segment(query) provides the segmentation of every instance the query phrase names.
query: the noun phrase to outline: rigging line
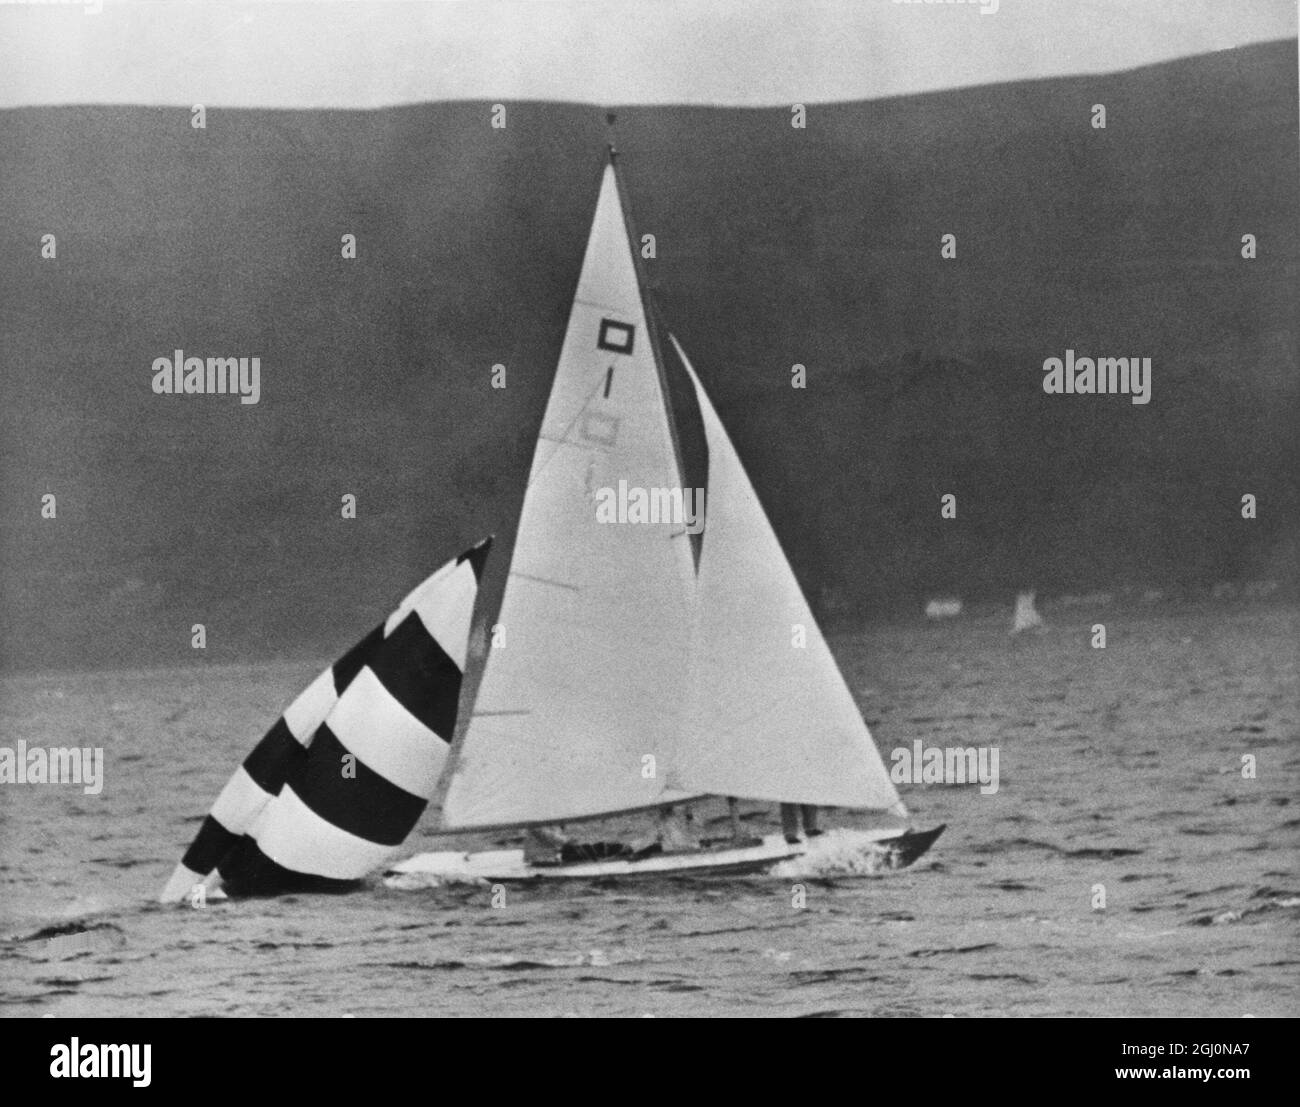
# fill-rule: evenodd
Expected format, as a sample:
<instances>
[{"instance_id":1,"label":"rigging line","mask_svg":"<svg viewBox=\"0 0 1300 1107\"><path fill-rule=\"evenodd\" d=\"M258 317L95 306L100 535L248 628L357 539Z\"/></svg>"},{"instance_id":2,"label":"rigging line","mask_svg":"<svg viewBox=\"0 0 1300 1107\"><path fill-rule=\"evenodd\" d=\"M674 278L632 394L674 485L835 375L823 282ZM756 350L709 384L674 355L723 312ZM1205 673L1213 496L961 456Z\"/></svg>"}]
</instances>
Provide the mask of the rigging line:
<instances>
[{"instance_id":1,"label":"rigging line","mask_svg":"<svg viewBox=\"0 0 1300 1107\"><path fill-rule=\"evenodd\" d=\"M534 582L564 589L575 592L581 591L580 587L568 583L515 570L511 570L509 576L530 580Z\"/></svg>"},{"instance_id":2,"label":"rigging line","mask_svg":"<svg viewBox=\"0 0 1300 1107\"><path fill-rule=\"evenodd\" d=\"M560 445L569 444L569 435L579 419L587 410L591 400L595 398L603 383L603 376L590 391L567 427L559 438L542 435L539 430L539 440L553 441L557 444L530 477L525 488L525 493L530 489L535 481L540 478L546 467L554 457L558 454Z\"/></svg>"}]
</instances>

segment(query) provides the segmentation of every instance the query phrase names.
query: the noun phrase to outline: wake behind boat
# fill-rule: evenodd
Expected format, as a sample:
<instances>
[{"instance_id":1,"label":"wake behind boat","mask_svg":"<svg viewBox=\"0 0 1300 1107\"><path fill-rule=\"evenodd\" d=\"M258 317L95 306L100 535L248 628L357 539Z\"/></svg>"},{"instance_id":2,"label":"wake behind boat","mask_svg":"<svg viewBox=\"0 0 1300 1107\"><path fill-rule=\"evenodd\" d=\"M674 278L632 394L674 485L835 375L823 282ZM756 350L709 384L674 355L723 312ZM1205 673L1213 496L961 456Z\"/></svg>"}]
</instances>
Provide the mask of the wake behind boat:
<instances>
[{"instance_id":1,"label":"wake behind boat","mask_svg":"<svg viewBox=\"0 0 1300 1107\"><path fill-rule=\"evenodd\" d=\"M943 831L910 831L901 800L726 431L676 337L662 343L644 284L611 147L546 413L538 436L502 602L474 702L466 718L459 704L475 597L487 550L485 542L439 571L295 702L231 780L162 897L182 899L195 884L250 894L296 889L338 890L388 863L430 803L441 832L537 829L686 805L711 796L882 813L902 824L872 831L787 832L761 839L641 849L624 846L538 858L520 850L425 853L386 870L391 881L562 879L645 875L768 872L834 852L849 871L872 872L911 864Z\"/></svg>"}]
</instances>

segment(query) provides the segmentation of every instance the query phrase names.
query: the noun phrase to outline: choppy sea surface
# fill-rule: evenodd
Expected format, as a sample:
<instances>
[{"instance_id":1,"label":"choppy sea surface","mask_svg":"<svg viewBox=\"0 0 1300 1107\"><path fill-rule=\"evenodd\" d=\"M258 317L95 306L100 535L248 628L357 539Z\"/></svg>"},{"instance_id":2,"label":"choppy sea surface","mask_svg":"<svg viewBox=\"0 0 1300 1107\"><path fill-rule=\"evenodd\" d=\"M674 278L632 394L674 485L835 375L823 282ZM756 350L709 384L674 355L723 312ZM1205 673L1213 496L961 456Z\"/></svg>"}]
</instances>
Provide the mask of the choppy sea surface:
<instances>
[{"instance_id":1,"label":"choppy sea surface","mask_svg":"<svg viewBox=\"0 0 1300 1107\"><path fill-rule=\"evenodd\" d=\"M463 885L398 892L377 881L357 893L161 908L151 904L232 769L282 709L327 661L85 674L24 674L0 678L0 745L103 746L106 784L98 796L71 785L0 785L0 1011L10 1016L365 1015L1189 1016L1300 1015L1300 705L1300 610L1286 606L1209 605L1052 615L1047 633L1011 639L1008 615L929 624L881 625L831 642L886 760L895 747L997 746L1001 780L994 796L972 786L902 785L918 825L949 824L934 850L911 869L870 877L825 875L509 887L499 907L490 888ZM419 829L402 855L449 844ZM752 803L747 824L771 830L776 813ZM1107 648L1091 648L1092 623L1106 623ZM699 813L721 824L721 803ZM867 825L838 814L829 825Z\"/></svg>"}]
</instances>

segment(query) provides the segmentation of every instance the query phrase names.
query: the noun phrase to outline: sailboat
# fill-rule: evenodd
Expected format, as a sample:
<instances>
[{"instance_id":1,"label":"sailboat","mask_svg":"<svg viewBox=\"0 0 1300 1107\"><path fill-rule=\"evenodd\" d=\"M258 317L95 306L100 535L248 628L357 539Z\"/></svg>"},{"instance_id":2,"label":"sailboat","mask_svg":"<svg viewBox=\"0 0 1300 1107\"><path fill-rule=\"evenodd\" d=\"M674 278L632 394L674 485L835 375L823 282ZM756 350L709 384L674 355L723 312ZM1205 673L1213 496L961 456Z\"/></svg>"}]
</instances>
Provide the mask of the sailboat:
<instances>
[{"instance_id":1,"label":"sailboat","mask_svg":"<svg viewBox=\"0 0 1300 1107\"><path fill-rule=\"evenodd\" d=\"M883 813L903 825L788 840L783 834L694 848L536 862L521 849L428 851L383 869L389 881L588 879L613 876L771 872L817 850L858 850L869 863L857 872L910 865L945 829L915 830L730 439L682 346L672 333L663 341L640 267L613 147L602 166L598 199L558 364L531 465L502 603L474 701L458 717L450 740L446 716L423 743L406 739L397 768L378 768L393 788L351 789L334 781L341 756L374 757L401 715L383 689L412 682L394 649L377 676L363 663L368 699L347 705L353 686L323 673L331 694L301 715L288 748L299 765L264 781L250 801L223 804L238 825L209 831L209 849L188 852L163 898L182 899L193 882L265 890L264 874L291 885L352 880L411 827L410 812L430 803L439 833L581 826L592 820L684 805L715 796ZM439 609L443 568L388 620L415 609L450 664L420 670L459 693L470 628L470 575ZM399 776L419 779L402 819L378 836L352 804L394 802ZM328 805L301 795L319 730L328 749L315 786ZM456 562L473 561L475 589L486 546ZM364 712L375 703L385 709L368 721Z\"/></svg>"}]
</instances>

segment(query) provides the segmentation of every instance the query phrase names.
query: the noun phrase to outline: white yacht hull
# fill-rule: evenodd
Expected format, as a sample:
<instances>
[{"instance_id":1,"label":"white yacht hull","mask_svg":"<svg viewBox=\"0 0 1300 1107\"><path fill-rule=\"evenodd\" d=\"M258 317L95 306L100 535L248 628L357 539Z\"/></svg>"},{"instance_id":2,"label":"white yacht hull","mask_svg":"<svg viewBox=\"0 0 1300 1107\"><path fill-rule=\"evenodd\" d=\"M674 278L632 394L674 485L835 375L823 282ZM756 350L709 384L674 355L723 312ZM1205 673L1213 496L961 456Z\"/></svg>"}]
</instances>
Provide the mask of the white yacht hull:
<instances>
[{"instance_id":1,"label":"white yacht hull","mask_svg":"<svg viewBox=\"0 0 1300 1107\"><path fill-rule=\"evenodd\" d=\"M644 877L765 874L775 876L800 875L800 863L807 863L808 875L863 875L907 866L924 853L945 827L925 832L891 829L868 831L832 830L815 838L790 844L779 834L766 836L759 844L737 847L721 846L690 851L661 853L639 858L618 858L550 864L527 863L522 849L471 852L443 851L419 854L388 869L383 880L391 887L402 888L429 886L442 883L571 880Z\"/></svg>"}]
</instances>

